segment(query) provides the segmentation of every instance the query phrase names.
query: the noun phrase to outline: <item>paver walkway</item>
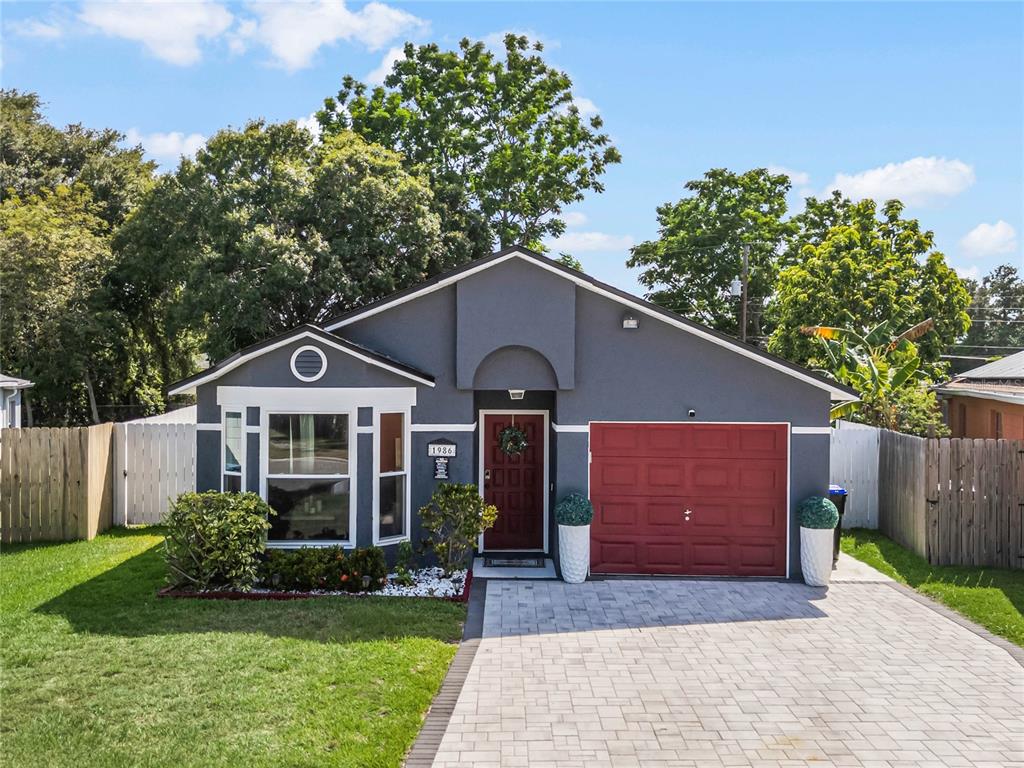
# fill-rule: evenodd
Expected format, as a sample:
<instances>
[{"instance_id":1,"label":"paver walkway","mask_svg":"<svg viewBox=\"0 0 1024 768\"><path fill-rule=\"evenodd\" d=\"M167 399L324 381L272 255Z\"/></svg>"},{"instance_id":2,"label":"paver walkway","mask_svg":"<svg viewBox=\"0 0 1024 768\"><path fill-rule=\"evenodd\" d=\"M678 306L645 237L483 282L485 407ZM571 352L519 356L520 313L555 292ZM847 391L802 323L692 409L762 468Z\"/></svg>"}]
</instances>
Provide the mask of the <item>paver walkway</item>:
<instances>
[{"instance_id":1,"label":"paver walkway","mask_svg":"<svg viewBox=\"0 0 1024 768\"><path fill-rule=\"evenodd\" d=\"M614 580L584 583L489 581L483 637L434 764L438 768L461 766L616 766L1024 766L1024 670L1006 651L885 584L852 581L833 584L827 592L791 582Z\"/></svg>"}]
</instances>

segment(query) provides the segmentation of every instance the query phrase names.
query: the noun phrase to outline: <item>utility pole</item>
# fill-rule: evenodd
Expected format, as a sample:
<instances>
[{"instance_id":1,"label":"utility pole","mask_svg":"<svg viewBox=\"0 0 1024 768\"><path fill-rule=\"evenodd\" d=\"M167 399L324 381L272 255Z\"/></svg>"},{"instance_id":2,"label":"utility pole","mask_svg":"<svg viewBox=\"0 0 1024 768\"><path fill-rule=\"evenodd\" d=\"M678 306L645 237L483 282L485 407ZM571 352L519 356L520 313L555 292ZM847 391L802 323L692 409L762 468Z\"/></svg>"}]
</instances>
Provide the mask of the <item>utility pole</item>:
<instances>
[{"instance_id":1,"label":"utility pole","mask_svg":"<svg viewBox=\"0 0 1024 768\"><path fill-rule=\"evenodd\" d=\"M740 340L745 343L747 339L747 314L748 292L749 246L744 244L742 251L741 290L740 333Z\"/></svg>"}]
</instances>

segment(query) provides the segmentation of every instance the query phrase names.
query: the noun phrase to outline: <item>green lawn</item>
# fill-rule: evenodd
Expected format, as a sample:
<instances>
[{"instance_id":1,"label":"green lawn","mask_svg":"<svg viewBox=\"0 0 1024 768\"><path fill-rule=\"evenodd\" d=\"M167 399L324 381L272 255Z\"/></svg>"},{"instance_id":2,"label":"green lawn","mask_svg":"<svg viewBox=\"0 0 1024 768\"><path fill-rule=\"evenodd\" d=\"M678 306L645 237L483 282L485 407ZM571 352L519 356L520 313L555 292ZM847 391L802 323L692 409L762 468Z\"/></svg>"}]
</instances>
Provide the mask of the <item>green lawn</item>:
<instances>
[{"instance_id":1,"label":"green lawn","mask_svg":"<svg viewBox=\"0 0 1024 768\"><path fill-rule=\"evenodd\" d=\"M465 614L462 605L430 600L337 597L285 602L157 599L163 576L159 531L115 531L89 542L6 548L0 560L0 695L0 764L7 766L398 766L419 729L422 719L454 655Z\"/></svg>"},{"instance_id":2,"label":"green lawn","mask_svg":"<svg viewBox=\"0 0 1024 768\"><path fill-rule=\"evenodd\" d=\"M1024 647L1024 571L976 567L932 566L924 559L873 530L854 529L844 533L841 542L842 551L955 610L994 633Z\"/></svg>"}]
</instances>

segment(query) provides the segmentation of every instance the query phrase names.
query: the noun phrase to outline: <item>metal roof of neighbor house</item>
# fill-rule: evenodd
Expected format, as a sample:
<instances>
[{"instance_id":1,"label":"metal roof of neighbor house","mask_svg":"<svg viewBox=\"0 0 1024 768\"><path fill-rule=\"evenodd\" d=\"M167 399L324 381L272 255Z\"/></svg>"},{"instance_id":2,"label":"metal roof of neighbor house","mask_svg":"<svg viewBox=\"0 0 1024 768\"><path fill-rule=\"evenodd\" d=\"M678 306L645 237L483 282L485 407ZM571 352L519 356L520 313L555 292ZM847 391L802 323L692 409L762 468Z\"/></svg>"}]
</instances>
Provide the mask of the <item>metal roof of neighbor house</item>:
<instances>
[{"instance_id":1,"label":"metal roof of neighbor house","mask_svg":"<svg viewBox=\"0 0 1024 768\"><path fill-rule=\"evenodd\" d=\"M1017 380L1024 381L1024 351L1016 353L965 372L956 377L952 381L968 380L972 381L983 380L989 381L1000 380Z\"/></svg>"},{"instance_id":2,"label":"metal roof of neighbor house","mask_svg":"<svg viewBox=\"0 0 1024 768\"><path fill-rule=\"evenodd\" d=\"M23 379L4 374L0 371L0 388L11 389L26 389L34 386L33 382Z\"/></svg>"},{"instance_id":3,"label":"metal roof of neighbor house","mask_svg":"<svg viewBox=\"0 0 1024 768\"><path fill-rule=\"evenodd\" d=\"M582 287L611 298L756 361L830 392L833 401L850 401L860 397L855 390L797 364L740 341L733 337L694 322L677 314L546 257L522 246L513 246L468 263L403 290L340 315L324 323L324 329L332 331L450 284L514 257L526 259L549 271L556 273Z\"/></svg>"},{"instance_id":4,"label":"metal roof of neighbor house","mask_svg":"<svg viewBox=\"0 0 1024 768\"><path fill-rule=\"evenodd\" d=\"M331 333L311 324L306 324L266 340L249 346L218 362L210 368L174 383L168 389L168 395L178 395L193 391L198 386L221 376L246 361L303 337L317 339L336 349L363 360L368 363L429 386L434 386L433 376L385 355Z\"/></svg>"}]
</instances>

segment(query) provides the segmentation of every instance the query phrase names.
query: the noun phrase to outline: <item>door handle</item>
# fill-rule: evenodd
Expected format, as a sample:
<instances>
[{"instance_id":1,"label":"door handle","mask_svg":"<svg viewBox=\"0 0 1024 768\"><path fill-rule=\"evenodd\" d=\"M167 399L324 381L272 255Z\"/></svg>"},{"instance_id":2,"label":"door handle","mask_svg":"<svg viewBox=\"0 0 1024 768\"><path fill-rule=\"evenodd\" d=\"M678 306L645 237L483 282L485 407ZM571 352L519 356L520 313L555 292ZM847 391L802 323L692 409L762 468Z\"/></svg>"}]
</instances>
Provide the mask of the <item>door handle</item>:
<instances>
[{"instance_id":1,"label":"door handle","mask_svg":"<svg viewBox=\"0 0 1024 768\"><path fill-rule=\"evenodd\" d=\"M484 480L486 481L491 479L491 470L487 469L484 472Z\"/></svg>"}]
</instances>

